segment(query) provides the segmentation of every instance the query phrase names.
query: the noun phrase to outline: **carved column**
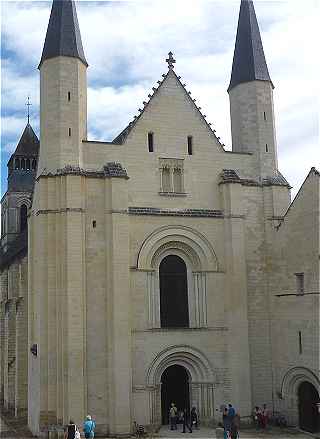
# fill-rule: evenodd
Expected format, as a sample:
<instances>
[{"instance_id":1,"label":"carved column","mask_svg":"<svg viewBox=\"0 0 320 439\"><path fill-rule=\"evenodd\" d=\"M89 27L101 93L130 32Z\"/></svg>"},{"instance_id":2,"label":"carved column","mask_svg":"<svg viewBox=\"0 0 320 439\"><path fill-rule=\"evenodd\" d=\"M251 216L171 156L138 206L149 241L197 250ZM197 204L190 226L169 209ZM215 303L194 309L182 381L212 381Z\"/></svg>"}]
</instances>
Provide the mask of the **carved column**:
<instances>
[{"instance_id":1,"label":"carved column","mask_svg":"<svg viewBox=\"0 0 320 439\"><path fill-rule=\"evenodd\" d=\"M147 271L147 279L148 301L148 313L149 327L151 328L160 327L160 311L159 290L157 287L157 277L155 271Z\"/></svg>"},{"instance_id":2,"label":"carved column","mask_svg":"<svg viewBox=\"0 0 320 439\"><path fill-rule=\"evenodd\" d=\"M213 383L201 383L193 382L190 387L191 393L190 398L191 402L191 406L195 406L198 412L200 420L205 423L209 422L213 418L214 414L214 400Z\"/></svg>"},{"instance_id":3,"label":"carved column","mask_svg":"<svg viewBox=\"0 0 320 439\"><path fill-rule=\"evenodd\" d=\"M207 326L207 311L206 288L206 273L200 272L194 272L193 275L194 292L195 316L195 321L196 327L203 327Z\"/></svg>"}]
</instances>

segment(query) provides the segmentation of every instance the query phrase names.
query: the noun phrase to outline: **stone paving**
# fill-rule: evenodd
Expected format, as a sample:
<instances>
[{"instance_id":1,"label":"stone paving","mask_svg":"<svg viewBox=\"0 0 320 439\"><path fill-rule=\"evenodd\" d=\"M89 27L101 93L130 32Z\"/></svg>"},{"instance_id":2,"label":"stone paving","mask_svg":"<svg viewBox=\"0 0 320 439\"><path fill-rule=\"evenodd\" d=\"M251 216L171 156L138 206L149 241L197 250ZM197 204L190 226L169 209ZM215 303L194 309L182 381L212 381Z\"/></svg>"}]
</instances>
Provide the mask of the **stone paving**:
<instances>
[{"instance_id":1,"label":"stone paving","mask_svg":"<svg viewBox=\"0 0 320 439\"><path fill-rule=\"evenodd\" d=\"M244 430L240 431L240 439L301 439L320 438L320 436L314 435L305 434L295 429L287 429L283 430L277 429L269 429L265 432L257 431L252 429L250 430ZM171 431L165 426L160 429L160 431L154 436L164 438L179 438L187 436L187 438L192 437L206 439L215 439L217 438L215 429L203 428L195 430L191 433L187 433L183 434L180 429L176 431Z\"/></svg>"},{"instance_id":2,"label":"stone paving","mask_svg":"<svg viewBox=\"0 0 320 439\"><path fill-rule=\"evenodd\" d=\"M294 429L278 430L280 429L269 429L267 432L263 432L252 430L242 430L240 433L240 439L308 439L313 438L320 439L320 434L316 435L306 434ZM215 429L206 428L202 428L198 430L195 430L191 433L187 433L183 434L181 428L176 431L170 431L167 426L163 426L158 432L151 436L149 436L150 439L163 438L185 438L192 437L200 439L215 439L217 438ZM30 437L21 436L17 431L7 425L4 417L0 415L0 438L3 439L9 438L20 439L30 439ZM148 439L148 437L144 438Z\"/></svg>"}]
</instances>

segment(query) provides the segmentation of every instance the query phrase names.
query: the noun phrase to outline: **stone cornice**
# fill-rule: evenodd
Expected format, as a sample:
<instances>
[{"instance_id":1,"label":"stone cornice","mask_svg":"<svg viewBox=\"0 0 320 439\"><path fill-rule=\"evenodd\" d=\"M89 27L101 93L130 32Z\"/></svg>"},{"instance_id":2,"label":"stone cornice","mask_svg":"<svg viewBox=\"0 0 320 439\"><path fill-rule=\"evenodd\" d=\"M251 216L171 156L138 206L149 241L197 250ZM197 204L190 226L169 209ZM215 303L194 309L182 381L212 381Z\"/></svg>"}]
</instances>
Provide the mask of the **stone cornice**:
<instances>
[{"instance_id":1,"label":"stone cornice","mask_svg":"<svg viewBox=\"0 0 320 439\"><path fill-rule=\"evenodd\" d=\"M129 207L128 212L131 215L138 215L161 216L179 216L188 217L209 218L207 217L214 218L224 218L222 210L198 209L182 209L178 210L174 209L170 209L151 207Z\"/></svg>"},{"instance_id":2,"label":"stone cornice","mask_svg":"<svg viewBox=\"0 0 320 439\"><path fill-rule=\"evenodd\" d=\"M120 178L129 179L126 169L124 169L120 163L113 162L109 162L104 166L102 170L96 170L84 169L79 167L68 165L63 168L59 169L55 172L52 172L44 170L36 179L37 182L41 178L45 178L61 176L66 176L71 175L82 176L90 178Z\"/></svg>"}]
</instances>

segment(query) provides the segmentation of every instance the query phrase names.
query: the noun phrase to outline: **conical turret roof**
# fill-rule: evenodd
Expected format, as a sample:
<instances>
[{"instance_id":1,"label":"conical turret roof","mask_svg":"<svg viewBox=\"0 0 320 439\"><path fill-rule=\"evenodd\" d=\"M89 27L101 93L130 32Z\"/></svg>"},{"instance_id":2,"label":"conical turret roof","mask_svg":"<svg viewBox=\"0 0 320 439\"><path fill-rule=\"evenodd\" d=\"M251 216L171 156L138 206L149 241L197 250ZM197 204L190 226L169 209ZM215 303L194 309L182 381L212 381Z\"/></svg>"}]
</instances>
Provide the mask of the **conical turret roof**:
<instances>
[{"instance_id":1,"label":"conical turret roof","mask_svg":"<svg viewBox=\"0 0 320 439\"><path fill-rule=\"evenodd\" d=\"M29 123L28 123L25 128L16 148L15 153L14 151L13 156L22 156L27 157L32 156L37 156L39 151L39 140L34 131Z\"/></svg>"},{"instance_id":2,"label":"conical turret roof","mask_svg":"<svg viewBox=\"0 0 320 439\"><path fill-rule=\"evenodd\" d=\"M73 0L53 0L52 8L43 50L39 68L45 60L59 56L74 57L80 59L87 67L88 65L84 53L82 43L76 8Z\"/></svg>"},{"instance_id":3,"label":"conical turret roof","mask_svg":"<svg viewBox=\"0 0 320 439\"><path fill-rule=\"evenodd\" d=\"M264 53L260 32L254 8L253 1L249 0L241 0L240 10L238 24L233 63L230 84L228 90L229 91L238 84L255 80L270 81L273 86L269 73Z\"/></svg>"}]
</instances>

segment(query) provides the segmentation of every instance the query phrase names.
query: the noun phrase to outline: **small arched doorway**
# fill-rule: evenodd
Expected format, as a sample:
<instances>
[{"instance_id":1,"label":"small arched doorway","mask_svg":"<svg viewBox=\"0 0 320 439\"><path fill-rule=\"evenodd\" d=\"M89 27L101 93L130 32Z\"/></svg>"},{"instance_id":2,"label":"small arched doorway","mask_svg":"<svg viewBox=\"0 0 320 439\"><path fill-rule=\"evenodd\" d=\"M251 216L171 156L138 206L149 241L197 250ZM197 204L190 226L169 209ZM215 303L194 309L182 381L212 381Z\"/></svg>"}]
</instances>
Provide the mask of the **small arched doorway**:
<instances>
[{"instance_id":1,"label":"small arched doorway","mask_svg":"<svg viewBox=\"0 0 320 439\"><path fill-rule=\"evenodd\" d=\"M161 377L161 402L162 424L166 426L169 422L169 410L172 402L174 402L179 411L185 408L188 410L190 409L189 380L189 375L187 371L183 366L177 365L173 365L166 368Z\"/></svg>"},{"instance_id":2,"label":"small arched doorway","mask_svg":"<svg viewBox=\"0 0 320 439\"><path fill-rule=\"evenodd\" d=\"M175 255L168 255L161 261L159 269L160 287L160 313L161 327L189 327L188 295L187 274L186 265L182 258Z\"/></svg>"},{"instance_id":3,"label":"small arched doorway","mask_svg":"<svg viewBox=\"0 0 320 439\"><path fill-rule=\"evenodd\" d=\"M300 384L298 391L299 415L299 424L300 428L306 431L313 433L320 431L320 425L318 409L317 404L320 400L319 399L319 395L315 387L310 383L305 381Z\"/></svg>"}]
</instances>

